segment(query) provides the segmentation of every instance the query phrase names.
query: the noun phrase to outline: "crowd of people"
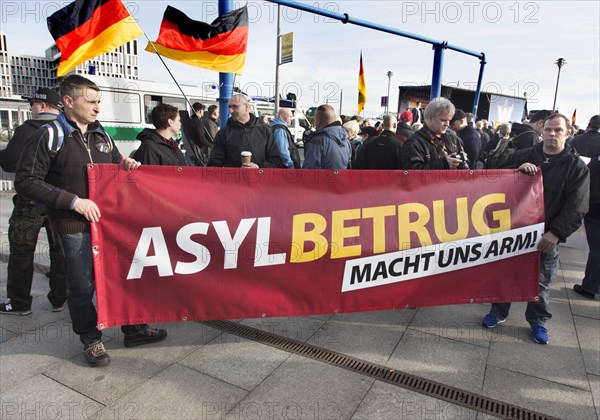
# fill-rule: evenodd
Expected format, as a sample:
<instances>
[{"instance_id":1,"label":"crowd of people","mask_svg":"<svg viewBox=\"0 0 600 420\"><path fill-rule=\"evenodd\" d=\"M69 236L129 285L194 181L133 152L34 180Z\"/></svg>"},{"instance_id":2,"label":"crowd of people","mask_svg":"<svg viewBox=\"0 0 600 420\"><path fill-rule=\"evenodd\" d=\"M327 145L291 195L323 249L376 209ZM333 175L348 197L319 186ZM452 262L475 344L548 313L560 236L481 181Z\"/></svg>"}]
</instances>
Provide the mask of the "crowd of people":
<instances>
[{"instance_id":1,"label":"crowd of people","mask_svg":"<svg viewBox=\"0 0 600 420\"><path fill-rule=\"evenodd\" d=\"M545 345L550 339L545 324L552 316L549 310L549 286L557 271L558 245L578 229L584 219L590 250L584 280L574 287L575 292L589 299L600 293L600 114L592 117L585 132L575 136L568 117L549 111L539 111L528 121L499 124L494 131L485 120L475 121L474 115L458 109L446 98L432 99L423 110L421 104L400 113L399 120L389 113L376 127L358 117L338 117L330 105L320 105L315 112L315 132L305 139L303 162L289 130L293 115L290 109L282 108L272 122L262 120L250 112L249 98L236 93L229 100L230 117L224 127L218 127L218 107L193 103L193 116L168 104L160 104L150 112L153 127L142 130L138 135L141 144L131 157L122 156L114 142L97 121L100 95L98 86L82 76L70 75L60 83L60 94L41 88L29 100L34 117L18 128L0 160L3 169L16 173L15 184L17 192L9 232L10 250L7 289L8 301L0 305L1 314L26 315L31 313L31 284L33 273L33 255L39 229L46 226L51 247L50 292L48 296L54 311L61 311L67 302L75 333L79 335L87 362L92 366L103 366L110 362L97 326L97 314L93 303L94 283L91 249L90 224L100 220L102 210L89 198L85 166L89 162L122 164L129 171L142 165L198 165L220 167L355 170L474 170L491 167L514 168L527 174L542 172L544 189L545 232L538 245L541 266L539 299L528 304L525 316L530 325L533 339ZM154 343L166 339L167 331L142 324L122 326L125 347ZM508 318L510 303L494 303L481 322L485 328L494 328ZM181 130L189 141L185 154L176 140ZM588 166L580 156L588 157Z\"/></svg>"}]
</instances>

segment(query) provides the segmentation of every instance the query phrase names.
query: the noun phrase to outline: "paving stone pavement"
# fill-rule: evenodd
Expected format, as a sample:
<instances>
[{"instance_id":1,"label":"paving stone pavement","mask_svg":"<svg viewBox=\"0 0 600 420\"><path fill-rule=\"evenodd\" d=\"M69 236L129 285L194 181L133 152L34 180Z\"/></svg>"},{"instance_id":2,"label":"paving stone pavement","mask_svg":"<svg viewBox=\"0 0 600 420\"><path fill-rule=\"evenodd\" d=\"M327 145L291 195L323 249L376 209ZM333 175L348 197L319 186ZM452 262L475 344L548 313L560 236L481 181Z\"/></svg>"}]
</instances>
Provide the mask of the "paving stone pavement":
<instances>
[{"instance_id":1,"label":"paving stone pavement","mask_svg":"<svg viewBox=\"0 0 600 420\"><path fill-rule=\"evenodd\" d=\"M28 316L0 316L0 419L327 419L487 419L491 416L406 389L358 373L235 336L197 322L163 324L170 334L166 341L154 345L125 349L119 328L107 329L105 336L112 363L104 368L89 369L83 357L82 347L71 329L68 311L53 313L45 296L48 288L46 276L37 272L33 284L33 314ZM514 303L509 320L492 331L480 327L481 318L487 313L488 305L460 305L389 311L304 317L237 320L246 325L492 398L563 419L600 419L600 300L586 300L572 292L572 286L582 279L587 253L582 230L561 249L560 271L551 291L552 320L546 323L552 338L548 347L532 342L524 317L525 303ZM11 192L0 193L0 300L6 297L7 224L12 207ZM35 262L48 265L46 242L41 235Z\"/></svg>"}]
</instances>

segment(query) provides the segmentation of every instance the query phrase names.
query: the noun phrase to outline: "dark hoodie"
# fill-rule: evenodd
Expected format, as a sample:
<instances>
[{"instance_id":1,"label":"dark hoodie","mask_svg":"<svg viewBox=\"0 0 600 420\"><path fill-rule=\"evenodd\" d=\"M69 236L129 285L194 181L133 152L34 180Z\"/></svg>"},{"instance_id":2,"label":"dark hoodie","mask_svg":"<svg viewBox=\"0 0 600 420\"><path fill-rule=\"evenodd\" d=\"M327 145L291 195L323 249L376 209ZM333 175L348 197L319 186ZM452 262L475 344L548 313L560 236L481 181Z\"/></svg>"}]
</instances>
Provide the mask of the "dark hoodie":
<instances>
[{"instance_id":1,"label":"dark hoodie","mask_svg":"<svg viewBox=\"0 0 600 420\"><path fill-rule=\"evenodd\" d=\"M164 138L154 129L146 128L135 137L142 142L140 146L136 151L132 158L146 165L189 166L183 154L175 142Z\"/></svg>"},{"instance_id":2,"label":"dark hoodie","mask_svg":"<svg viewBox=\"0 0 600 420\"><path fill-rule=\"evenodd\" d=\"M207 166L222 167L241 167L241 151L249 151L252 153L252 162L257 164L260 167L270 167L283 168L284 166L275 143L270 127L260 123L254 115L250 113L250 120L245 124L229 118L225 127L218 132L215 138L215 143Z\"/></svg>"},{"instance_id":3,"label":"dark hoodie","mask_svg":"<svg viewBox=\"0 0 600 420\"><path fill-rule=\"evenodd\" d=\"M303 169L331 169L336 170L343 169L347 169L351 158L352 148L345 130L342 126L340 122L335 122L317 131L313 134L305 145L305 159L303 165Z\"/></svg>"}]
</instances>

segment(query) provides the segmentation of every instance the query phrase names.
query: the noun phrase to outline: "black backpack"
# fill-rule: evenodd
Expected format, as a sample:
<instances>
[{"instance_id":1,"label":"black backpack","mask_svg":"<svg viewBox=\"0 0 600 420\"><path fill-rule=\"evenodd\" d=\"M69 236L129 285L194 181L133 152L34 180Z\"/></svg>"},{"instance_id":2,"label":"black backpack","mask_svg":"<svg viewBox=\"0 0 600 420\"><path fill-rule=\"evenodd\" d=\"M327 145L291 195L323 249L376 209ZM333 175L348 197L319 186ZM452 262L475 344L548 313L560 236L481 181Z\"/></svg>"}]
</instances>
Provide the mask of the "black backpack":
<instances>
[{"instance_id":1,"label":"black backpack","mask_svg":"<svg viewBox=\"0 0 600 420\"><path fill-rule=\"evenodd\" d=\"M288 142L288 148L290 155L292 161L295 169L301 169L300 160L300 155L297 147L293 140L292 136L289 130L285 125L280 124L276 124L271 127L271 129L274 136L276 129L282 129L285 131Z\"/></svg>"},{"instance_id":2,"label":"black backpack","mask_svg":"<svg viewBox=\"0 0 600 420\"><path fill-rule=\"evenodd\" d=\"M484 169L496 169L502 167L508 160L510 156L517 150L516 141L519 136L525 133L519 133L518 135L512 136L507 140L500 139L496 147L488 152L483 158L484 164Z\"/></svg>"}]
</instances>

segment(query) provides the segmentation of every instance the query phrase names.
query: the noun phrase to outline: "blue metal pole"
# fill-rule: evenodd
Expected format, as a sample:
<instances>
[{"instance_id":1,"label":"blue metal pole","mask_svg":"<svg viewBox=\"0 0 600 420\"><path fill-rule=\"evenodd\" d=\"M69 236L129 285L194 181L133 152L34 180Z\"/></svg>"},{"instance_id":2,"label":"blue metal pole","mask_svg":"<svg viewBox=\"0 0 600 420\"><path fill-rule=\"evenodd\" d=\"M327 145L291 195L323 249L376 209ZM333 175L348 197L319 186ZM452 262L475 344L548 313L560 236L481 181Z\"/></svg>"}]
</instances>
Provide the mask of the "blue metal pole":
<instances>
[{"instance_id":1,"label":"blue metal pole","mask_svg":"<svg viewBox=\"0 0 600 420\"><path fill-rule=\"evenodd\" d=\"M472 112L474 115L477 120L477 115L479 100L481 92L483 80L484 69L486 64L485 55L482 51L481 55L482 57L480 61L480 67L477 86L474 100Z\"/></svg>"},{"instance_id":2,"label":"blue metal pole","mask_svg":"<svg viewBox=\"0 0 600 420\"><path fill-rule=\"evenodd\" d=\"M220 127L225 127L227 121L229 116L229 109L228 111L229 100L233 91L234 75L230 73L219 73L219 80L220 84L219 95ZM230 12L234 10L233 0L219 0L218 2L219 16Z\"/></svg>"},{"instance_id":3,"label":"blue metal pole","mask_svg":"<svg viewBox=\"0 0 600 420\"><path fill-rule=\"evenodd\" d=\"M433 46L434 51L434 55L432 77L430 96L430 100L437 98L441 96L441 86L444 54L444 51L446 47L446 43L438 43Z\"/></svg>"}]
</instances>

